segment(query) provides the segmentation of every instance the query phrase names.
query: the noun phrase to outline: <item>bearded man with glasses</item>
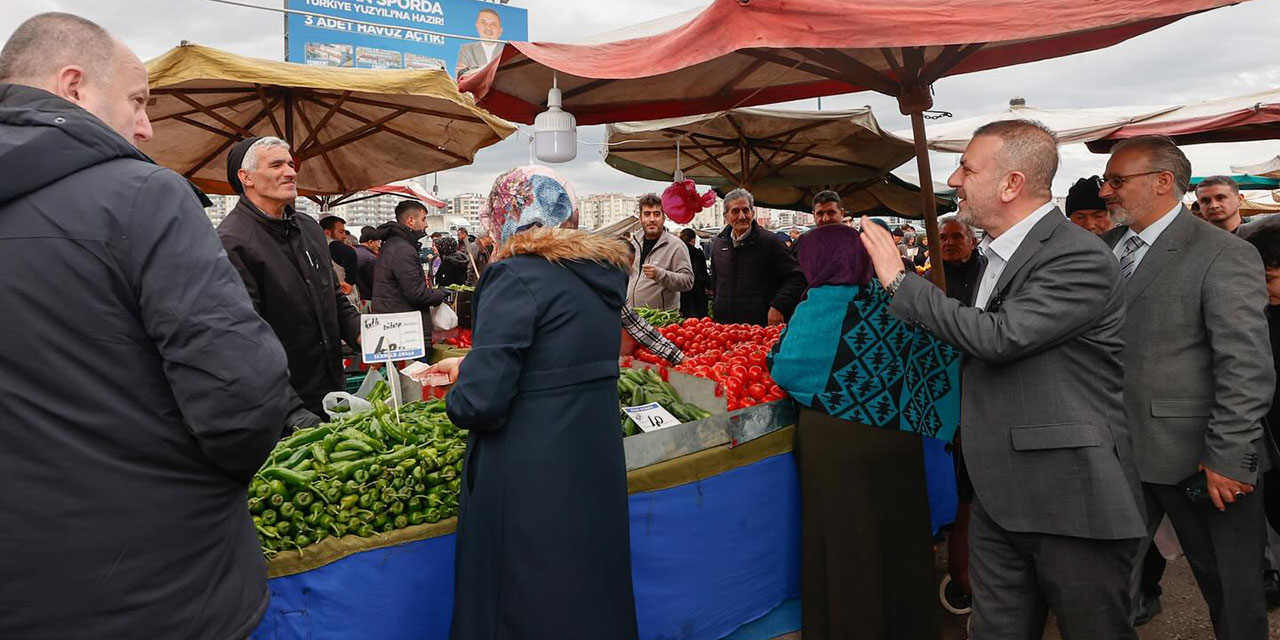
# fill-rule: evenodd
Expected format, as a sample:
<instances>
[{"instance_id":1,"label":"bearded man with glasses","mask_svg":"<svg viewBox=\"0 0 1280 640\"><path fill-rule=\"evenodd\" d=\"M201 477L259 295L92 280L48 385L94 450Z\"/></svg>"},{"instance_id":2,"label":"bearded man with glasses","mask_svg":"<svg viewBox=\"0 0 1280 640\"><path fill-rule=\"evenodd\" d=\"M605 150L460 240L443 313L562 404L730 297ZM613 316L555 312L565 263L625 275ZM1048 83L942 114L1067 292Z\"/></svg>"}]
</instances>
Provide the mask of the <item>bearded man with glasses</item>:
<instances>
[{"instance_id":1,"label":"bearded man with glasses","mask_svg":"<svg viewBox=\"0 0 1280 640\"><path fill-rule=\"evenodd\" d=\"M1268 300L1260 255L1250 244L1193 216L1181 203L1192 173L1188 159L1169 138L1145 135L1119 143L1111 153L1099 192L1118 227L1101 237L1112 247L1125 280L1124 373L1125 412L1146 503L1148 532L1152 535L1166 513L1169 517L1210 610L1218 639L1265 639L1268 633L1261 568L1265 539L1262 499L1255 491L1258 475L1271 467L1261 422L1270 405L1275 382L1267 322L1262 312Z\"/></svg>"}]
</instances>

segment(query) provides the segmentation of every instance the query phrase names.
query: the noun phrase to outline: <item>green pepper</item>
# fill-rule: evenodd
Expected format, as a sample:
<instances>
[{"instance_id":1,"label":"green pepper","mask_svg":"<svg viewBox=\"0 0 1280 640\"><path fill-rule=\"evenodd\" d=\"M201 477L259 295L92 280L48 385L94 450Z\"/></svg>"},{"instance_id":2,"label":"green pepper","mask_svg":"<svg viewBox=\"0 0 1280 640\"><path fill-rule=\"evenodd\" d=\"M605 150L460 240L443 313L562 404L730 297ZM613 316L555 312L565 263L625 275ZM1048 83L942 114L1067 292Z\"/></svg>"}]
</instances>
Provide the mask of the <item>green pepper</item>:
<instances>
[{"instance_id":1,"label":"green pepper","mask_svg":"<svg viewBox=\"0 0 1280 640\"><path fill-rule=\"evenodd\" d=\"M382 515L387 509L387 504L379 500L375 500L368 508L376 514Z\"/></svg>"},{"instance_id":2,"label":"green pepper","mask_svg":"<svg viewBox=\"0 0 1280 640\"><path fill-rule=\"evenodd\" d=\"M411 474L414 470L419 468L417 460L411 459L407 459L399 462L395 467L403 472L407 472Z\"/></svg>"},{"instance_id":3,"label":"green pepper","mask_svg":"<svg viewBox=\"0 0 1280 640\"><path fill-rule=\"evenodd\" d=\"M412 496L408 501L407 507L411 511L419 511L423 504L423 498L418 496Z\"/></svg>"},{"instance_id":4,"label":"green pepper","mask_svg":"<svg viewBox=\"0 0 1280 640\"><path fill-rule=\"evenodd\" d=\"M376 439L351 427L342 430L340 434L345 436L349 439L357 440L366 444L375 449L380 451L386 448L383 443Z\"/></svg>"},{"instance_id":5,"label":"green pepper","mask_svg":"<svg viewBox=\"0 0 1280 640\"><path fill-rule=\"evenodd\" d=\"M265 482L255 483L253 489L253 493L255 497L263 499L269 497L272 492L271 487Z\"/></svg>"},{"instance_id":6,"label":"green pepper","mask_svg":"<svg viewBox=\"0 0 1280 640\"><path fill-rule=\"evenodd\" d=\"M294 495L293 504L299 507L307 507L313 503L314 495L310 492L306 491L302 491Z\"/></svg>"},{"instance_id":7,"label":"green pepper","mask_svg":"<svg viewBox=\"0 0 1280 640\"><path fill-rule=\"evenodd\" d=\"M389 522L388 514L382 513L378 513L375 517L372 523L376 528L380 528Z\"/></svg>"},{"instance_id":8,"label":"green pepper","mask_svg":"<svg viewBox=\"0 0 1280 640\"><path fill-rule=\"evenodd\" d=\"M325 504L318 502L312 502L308 508L308 512L312 514L320 514L324 513L325 509Z\"/></svg>"},{"instance_id":9,"label":"green pepper","mask_svg":"<svg viewBox=\"0 0 1280 640\"><path fill-rule=\"evenodd\" d=\"M278 506L278 510L281 517L287 519L292 517L296 509L293 503L286 502Z\"/></svg>"},{"instance_id":10,"label":"green pepper","mask_svg":"<svg viewBox=\"0 0 1280 640\"><path fill-rule=\"evenodd\" d=\"M360 499L359 495L353 493L342 497L340 503L340 508L343 510L347 510L357 505Z\"/></svg>"},{"instance_id":11,"label":"green pepper","mask_svg":"<svg viewBox=\"0 0 1280 640\"><path fill-rule=\"evenodd\" d=\"M439 472L440 477L445 481L450 481L457 477L458 471L455 467L450 465L450 466L443 466Z\"/></svg>"},{"instance_id":12,"label":"green pepper","mask_svg":"<svg viewBox=\"0 0 1280 640\"><path fill-rule=\"evenodd\" d=\"M277 530L281 535L288 536L294 528L294 524L290 520L278 521L275 526Z\"/></svg>"},{"instance_id":13,"label":"green pepper","mask_svg":"<svg viewBox=\"0 0 1280 640\"><path fill-rule=\"evenodd\" d=\"M312 544L312 540L305 534L299 534L295 539L295 544L300 547L304 547L308 546Z\"/></svg>"},{"instance_id":14,"label":"green pepper","mask_svg":"<svg viewBox=\"0 0 1280 640\"><path fill-rule=\"evenodd\" d=\"M397 529L401 529L407 527L409 523L409 517L403 514L400 514L395 517L393 521L393 526Z\"/></svg>"},{"instance_id":15,"label":"green pepper","mask_svg":"<svg viewBox=\"0 0 1280 640\"><path fill-rule=\"evenodd\" d=\"M436 523L441 519L442 515L438 508L429 508L426 512L425 520L429 523Z\"/></svg>"},{"instance_id":16,"label":"green pepper","mask_svg":"<svg viewBox=\"0 0 1280 640\"><path fill-rule=\"evenodd\" d=\"M345 451L336 451L329 455L328 458L330 463L334 463L355 460L363 457L366 455L364 452L352 450L347 450Z\"/></svg>"},{"instance_id":17,"label":"green pepper","mask_svg":"<svg viewBox=\"0 0 1280 640\"><path fill-rule=\"evenodd\" d=\"M449 491L456 495L460 490L461 484L461 480L457 478L453 479L455 480L450 481L447 485Z\"/></svg>"},{"instance_id":18,"label":"green pepper","mask_svg":"<svg viewBox=\"0 0 1280 640\"><path fill-rule=\"evenodd\" d=\"M374 499L374 495L369 493L364 493L359 496L359 506L366 509L370 508L375 500Z\"/></svg>"},{"instance_id":19,"label":"green pepper","mask_svg":"<svg viewBox=\"0 0 1280 640\"><path fill-rule=\"evenodd\" d=\"M379 478L383 477L384 467L377 462L375 462L369 466L369 474L371 478Z\"/></svg>"},{"instance_id":20,"label":"green pepper","mask_svg":"<svg viewBox=\"0 0 1280 640\"><path fill-rule=\"evenodd\" d=\"M409 524L415 526L422 524L425 520L425 514L420 511L414 511L409 514L408 519Z\"/></svg>"},{"instance_id":21,"label":"green pepper","mask_svg":"<svg viewBox=\"0 0 1280 640\"><path fill-rule=\"evenodd\" d=\"M354 535L361 537L369 537L373 536L375 532L372 526L368 524L363 524L358 527Z\"/></svg>"},{"instance_id":22,"label":"green pepper","mask_svg":"<svg viewBox=\"0 0 1280 640\"><path fill-rule=\"evenodd\" d=\"M326 450L321 442L313 442L310 446L312 458L319 464L328 464L328 459Z\"/></svg>"},{"instance_id":23,"label":"green pepper","mask_svg":"<svg viewBox=\"0 0 1280 640\"><path fill-rule=\"evenodd\" d=\"M287 500L283 494L273 494L268 500L269 505L274 508L278 508L287 502Z\"/></svg>"},{"instance_id":24,"label":"green pepper","mask_svg":"<svg viewBox=\"0 0 1280 640\"><path fill-rule=\"evenodd\" d=\"M261 520L264 525L273 525L277 521L278 515L276 511L269 509L262 511Z\"/></svg>"},{"instance_id":25,"label":"green pepper","mask_svg":"<svg viewBox=\"0 0 1280 640\"><path fill-rule=\"evenodd\" d=\"M365 454L370 454L374 452L374 448L369 443L354 439L348 439L339 443L335 448L335 452L356 451Z\"/></svg>"},{"instance_id":26,"label":"green pepper","mask_svg":"<svg viewBox=\"0 0 1280 640\"><path fill-rule=\"evenodd\" d=\"M391 533L394 529L394 523L389 521L376 528L382 533Z\"/></svg>"},{"instance_id":27,"label":"green pepper","mask_svg":"<svg viewBox=\"0 0 1280 640\"><path fill-rule=\"evenodd\" d=\"M333 432L333 425L323 425L314 428L301 430L290 437L282 441L276 446L291 449L310 444L321 440Z\"/></svg>"},{"instance_id":28,"label":"green pepper","mask_svg":"<svg viewBox=\"0 0 1280 640\"><path fill-rule=\"evenodd\" d=\"M324 497L325 501L331 503L338 502L343 496L341 488L332 486L325 490L322 495Z\"/></svg>"},{"instance_id":29,"label":"green pepper","mask_svg":"<svg viewBox=\"0 0 1280 640\"><path fill-rule=\"evenodd\" d=\"M352 474L353 479L358 483L363 484L369 480L370 476L369 472L363 468L358 468L353 471Z\"/></svg>"},{"instance_id":30,"label":"green pepper","mask_svg":"<svg viewBox=\"0 0 1280 640\"><path fill-rule=\"evenodd\" d=\"M440 472L434 471L427 474L424 482L429 486L435 486L447 481L442 477Z\"/></svg>"},{"instance_id":31,"label":"green pepper","mask_svg":"<svg viewBox=\"0 0 1280 640\"><path fill-rule=\"evenodd\" d=\"M361 489L361 485L354 480L347 480L343 486L343 490L344 494L354 494L358 493Z\"/></svg>"},{"instance_id":32,"label":"green pepper","mask_svg":"<svg viewBox=\"0 0 1280 640\"><path fill-rule=\"evenodd\" d=\"M284 484L279 485L281 491L275 491L276 482L288 483L290 485L297 487L305 487L316 478L316 473L312 471L305 471L301 472L277 467L269 467L264 469L260 472L263 476L272 480L273 493L283 493L284 488Z\"/></svg>"},{"instance_id":33,"label":"green pepper","mask_svg":"<svg viewBox=\"0 0 1280 640\"><path fill-rule=\"evenodd\" d=\"M369 523L373 521L376 516L372 511L364 510L357 510L356 513L357 518L365 523Z\"/></svg>"}]
</instances>

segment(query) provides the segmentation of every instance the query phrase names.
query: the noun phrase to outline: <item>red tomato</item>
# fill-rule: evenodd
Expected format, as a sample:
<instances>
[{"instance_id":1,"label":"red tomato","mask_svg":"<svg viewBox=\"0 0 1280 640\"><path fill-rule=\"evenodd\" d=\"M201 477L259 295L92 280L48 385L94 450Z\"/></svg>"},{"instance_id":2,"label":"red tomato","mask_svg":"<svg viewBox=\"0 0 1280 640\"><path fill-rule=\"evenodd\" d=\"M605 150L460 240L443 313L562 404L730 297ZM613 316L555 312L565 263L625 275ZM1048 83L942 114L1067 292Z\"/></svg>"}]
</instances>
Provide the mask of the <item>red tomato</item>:
<instances>
[{"instance_id":1,"label":"red tomato","mask_svg":"<svg viewBox=\"0 0 1280 640\"><path fill-rule=\"evenodd\" d=\"M758 383L752 383L746 388L752 398L758 401L764 399L766 395L766 391L764 386Z\"/></svg>"}]
</instances>

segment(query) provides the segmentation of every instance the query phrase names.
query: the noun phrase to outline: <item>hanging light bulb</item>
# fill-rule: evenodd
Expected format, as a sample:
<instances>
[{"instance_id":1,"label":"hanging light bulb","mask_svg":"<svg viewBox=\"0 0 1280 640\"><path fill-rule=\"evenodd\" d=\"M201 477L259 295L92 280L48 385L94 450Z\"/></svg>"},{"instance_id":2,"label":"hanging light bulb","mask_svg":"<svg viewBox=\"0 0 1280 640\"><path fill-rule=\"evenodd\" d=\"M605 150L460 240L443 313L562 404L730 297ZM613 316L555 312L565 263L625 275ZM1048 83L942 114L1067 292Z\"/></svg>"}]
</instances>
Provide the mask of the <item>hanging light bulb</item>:
<instances>
[{"instance_id":1,"label":"hanging light bulb","mask_svg":"<svg viewBox=\"0 0 1280 640\"><path fill-rule=\"evenodd\" d=\"M561 109L562 95L558 87L556 76L553 73L553 86L548 93L548 109L536 116L534 126L534 144L536 157L541 161L549 163L562 163L575 159L577 150L576 131L576 120L573 115Z\"/></svg>"}]
</instances>

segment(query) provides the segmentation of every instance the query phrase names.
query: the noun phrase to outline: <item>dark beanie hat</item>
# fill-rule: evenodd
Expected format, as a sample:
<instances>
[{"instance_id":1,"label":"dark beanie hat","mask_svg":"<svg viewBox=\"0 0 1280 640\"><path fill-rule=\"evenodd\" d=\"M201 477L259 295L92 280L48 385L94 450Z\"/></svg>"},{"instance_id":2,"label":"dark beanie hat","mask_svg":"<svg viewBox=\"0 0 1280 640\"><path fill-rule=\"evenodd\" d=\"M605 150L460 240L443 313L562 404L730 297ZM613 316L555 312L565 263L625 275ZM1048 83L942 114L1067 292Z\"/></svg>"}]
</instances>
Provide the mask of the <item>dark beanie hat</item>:
<instances>
[{"instance_id":1,"label":"dark beanie hat","mask_svg":"<svg viewBox=\"0 0 1280 640\"><path fill-rule=\"evenodd\" d=\"M1081 178L1071 187L1066 198L1065 205L1067 215L1079 210L1104 210L1108 207L1099 195L1100 186L1098 176L1088 178Z\"/></svg>"},{"instance_id":2,"label":"dark beanie hat","mask_svg":"<svg viewBox=\"0 0 1280 640\"><path fill-rule=\"evenodd\" d=\"M236 193L242 196L244 195L244 189L243 185L238 177L238 171L242 166L244 158L250 146L262 138L262 136L256 136L238 142L233 145L228 153L227 166L227 182Z\"/></svg>"},{"instance_id":3,"label":"dark beanie hat","mask_svg":"<svg viewBox=\"0 0 1280 640\"><path fill-rule=\"evenodd\" d=\"M359 241L361 244L375 241L380 241L384 239L384 234L374 227L370 226L365 226L361 229Z\"/></svg>"}]
</instances>

